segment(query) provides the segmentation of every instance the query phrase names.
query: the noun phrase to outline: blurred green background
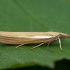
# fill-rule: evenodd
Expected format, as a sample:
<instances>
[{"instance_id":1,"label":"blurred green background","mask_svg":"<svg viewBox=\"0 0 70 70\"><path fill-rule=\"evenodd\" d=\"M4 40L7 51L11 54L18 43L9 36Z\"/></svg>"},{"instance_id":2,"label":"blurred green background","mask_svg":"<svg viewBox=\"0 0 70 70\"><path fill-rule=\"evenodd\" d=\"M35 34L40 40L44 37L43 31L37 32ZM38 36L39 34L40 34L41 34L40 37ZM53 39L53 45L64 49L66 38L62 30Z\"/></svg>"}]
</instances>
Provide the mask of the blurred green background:
<instances>
[{"instance_id":1,"label":"blurred green background","mask_svg":"<svg viewBox=\"0 0 70 70\"><path fill-rule=\"evenodd\" d=\"M18 32L18 31L22 32L20 31L27 32L35 32L33 31L39 32L43 32L52 31L61 32L65 33L70 34L70 0L0 0L0 31L13 31ZM49 48L51 51L48 51L46 47L48 46L46 45L44 45L38 48L31 51L30 48L36 45L25 45L22 47L18 47L20 48L15 49L15 45L12 45L0 44L0 69L6 69L11 68L9 69L16 68L21 68L19 67L26 69L27 69L28 66L28 69L32 68L41 69L45 69L45 68L49 70L55 69L64 68L65 65L67 70L67 68L69 69L70 60L69 62L70 56L70 39L67 39L63 41L62 42L63 51L60 51L58 42L52 44ZM51 52L52 51L54 52ZM59 61L60 60L62 61Z\"/></svg>"}]
</instances>

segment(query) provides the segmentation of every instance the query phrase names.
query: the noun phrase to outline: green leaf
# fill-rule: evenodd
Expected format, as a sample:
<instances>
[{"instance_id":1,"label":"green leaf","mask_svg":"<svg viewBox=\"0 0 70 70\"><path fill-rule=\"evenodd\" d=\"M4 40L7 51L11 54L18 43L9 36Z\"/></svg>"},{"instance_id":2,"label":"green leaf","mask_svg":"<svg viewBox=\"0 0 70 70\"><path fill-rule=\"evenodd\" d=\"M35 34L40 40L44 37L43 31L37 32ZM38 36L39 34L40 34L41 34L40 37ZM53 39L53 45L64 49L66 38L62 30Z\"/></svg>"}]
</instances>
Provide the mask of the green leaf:
<instances>
[{"instance_id":1,"label":"green leaf","mask_svg":"<svg viewBox=\"0 0 70 70\"><path fill-rule=\"evenodd\" d=\"M50 31L62 32L65 33L70 34L70 1L66 0L0 0L0 31L21 31L25 32L27 31L29 32L34 31L32 32L37 31L41 32L47 31L45 32ZM49 46L47 50L47 44L37 48L33 50L30 50L30 48L31 48L37 45L38 44L30 45L25 45L22 47L16 48L18 49L14 48L17 46L13 45L10 45L0 44L0 69L11 68L23 67L30 66L38 65L45 66L54 67L54 62L57 62L55 61L60 60L64 58L66 59L70 59L70 39L65 39L67 40L62 41L62 46L63 50L62 52L59 48L59 43L57 42L53 43L50 45Z\"/></svg>"}]
</instances>

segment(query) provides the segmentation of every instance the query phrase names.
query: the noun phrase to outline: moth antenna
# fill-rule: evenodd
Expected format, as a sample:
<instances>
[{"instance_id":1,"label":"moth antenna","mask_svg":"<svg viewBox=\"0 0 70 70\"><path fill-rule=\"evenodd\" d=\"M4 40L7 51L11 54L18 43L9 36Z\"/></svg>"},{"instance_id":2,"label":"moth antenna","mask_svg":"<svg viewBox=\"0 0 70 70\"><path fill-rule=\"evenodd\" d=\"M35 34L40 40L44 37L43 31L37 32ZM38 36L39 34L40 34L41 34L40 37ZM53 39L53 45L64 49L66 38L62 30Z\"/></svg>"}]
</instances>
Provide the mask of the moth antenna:
<instances>
[{"instance_id":1,"label":"moth antenna","mask_svg":"<svg viewBox=\"0 0 70 70\"><path fill-rule=\"evenodd\" d=\"M21 44L15 47L16 48L17 48L25 44Z\"/></svg>"},{"instance_id":2,"label":"moth antenna","mask_svg":"<svg viewBox=\"0 0 70 70\"><path fill-rule=\"evenodd\" d=\"M40 43L40 44L32 48L31 49L31 50L40 46L44 44L45 43Z\"/></svg>"},{"instance_id":3,"label":"moth antenna","mask_svg":"<svg viewBox=\"0 0 70 70\"><path fill-rule=\"evenodd\" d=\"M62 50L61 42L60 38L58 38L60 47L60 50Z\"/></svg>"},{"instance_id":4,"label":"moth antenna","mask_svg":"<svg viewBox=\"0 0 70 70\"><path fill-rule=\"evenodd\" d=\"M52 28L51 30L47 31L49 32L53 32Z\"/></svg>"}]
</instances>

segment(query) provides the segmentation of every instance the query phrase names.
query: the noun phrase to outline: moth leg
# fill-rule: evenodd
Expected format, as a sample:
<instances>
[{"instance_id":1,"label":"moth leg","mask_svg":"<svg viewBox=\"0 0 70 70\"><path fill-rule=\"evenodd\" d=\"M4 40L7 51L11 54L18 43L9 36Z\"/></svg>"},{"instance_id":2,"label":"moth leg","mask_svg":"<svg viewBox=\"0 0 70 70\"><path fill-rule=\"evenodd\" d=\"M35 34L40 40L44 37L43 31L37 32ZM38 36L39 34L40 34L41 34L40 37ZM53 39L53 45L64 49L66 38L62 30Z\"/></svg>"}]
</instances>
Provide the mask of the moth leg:
<instances>
[{"instance_id":1,"label":"moth leg","mask_svg":"<svg viewBox=\"0 0 70 70\"><path fill-rule=\"evenodd\" d=\"M25 44L21 44L15 47L16 48L17 48Z\"/></svg>"},{"instance_id":2,"label":"moth leg","mask_svg":"<svg viewBox=\"0 0 70 70\"><path fill-rule=\"evenodd\" d=\"M44 44L45 43L40 43L40 44L32 48L31 49L31 50L40 46Z\"/></svg>"},{"instance_id":3,"label":"moth leg","mask_svg":"<svg viewBox=\"0 0 70 70\"><path fill-rule=\"evenodd\" d=\"M58 37L60 48L60 50L62 50L61 43L60 37L59 39Z\"/></svg>"},{"instance_id":4,"label":"moth leg","mask_svg":"<svg viewBox=\"0 0 70 70\"><path fill-rule=\"evenodd\" d=\"M47 45L47 50L50 44L50 40Z\"/></svg>"},{"instance_id":5,"label":"moth leg","mask_svg":"<svg viewBox=\"0 0 70 70\"><path fill-rule=\"evenodd\" d=\"M49 47L50 42L49 40L47 47L48 45Z\"/></svg>"}]
</instances>

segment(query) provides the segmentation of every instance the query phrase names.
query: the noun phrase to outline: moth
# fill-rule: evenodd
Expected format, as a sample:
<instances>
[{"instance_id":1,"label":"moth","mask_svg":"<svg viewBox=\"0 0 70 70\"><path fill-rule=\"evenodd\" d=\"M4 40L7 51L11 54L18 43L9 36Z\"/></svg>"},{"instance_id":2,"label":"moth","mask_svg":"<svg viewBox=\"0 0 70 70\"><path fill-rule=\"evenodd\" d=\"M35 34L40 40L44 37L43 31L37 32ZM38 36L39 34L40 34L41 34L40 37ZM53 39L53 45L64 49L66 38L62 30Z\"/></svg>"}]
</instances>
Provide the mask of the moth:
<instances>
[{"instance_id":1,"label":"moth","mask_svg":"<svg viewBox=\"0 0 70 70\"><path fill-rule=\"evenodd\" d=\"M61 43L61 39L69 38L70 36L70 35L64 34L65 33L55 32L2 32L1 30L0 35L0 41L1 43L10 44L17 44L18 46L16 48L23 45L27 44L31 44L38 43L40 44L30 49L33 49L42 45L45 43L51 44L49 43L54 42L58 40L59 41L60 49L61 50L62 50Z\"/></svg>"}]
</instances>

